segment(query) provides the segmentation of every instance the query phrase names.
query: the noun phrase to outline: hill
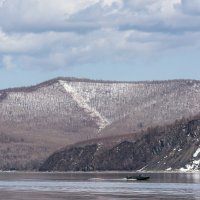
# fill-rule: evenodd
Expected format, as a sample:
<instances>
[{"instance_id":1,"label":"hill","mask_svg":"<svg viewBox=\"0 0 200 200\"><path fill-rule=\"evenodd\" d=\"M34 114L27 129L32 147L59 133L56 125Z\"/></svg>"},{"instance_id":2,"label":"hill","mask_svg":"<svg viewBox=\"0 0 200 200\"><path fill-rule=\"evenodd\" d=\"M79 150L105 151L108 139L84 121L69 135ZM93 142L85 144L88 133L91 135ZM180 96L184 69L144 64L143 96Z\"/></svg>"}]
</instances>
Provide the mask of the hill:
<instances>
[{"instance_id":1,"label":"hill","mask_svg":"<svg viewBox=\"0 0 200 200\"><path fill-rule=\"evenodd\" d=\"M98 81L85 79L67 78L61 77L30 87L0 90L0 138L0 169L37 169L46 158L56 150L68 145L97 138L116 137L118 136L123 138L124 135L131 134L138 138L138 134L146 131L148 127L163 126L173 123L176 120L193 116L199 113L200 107L200 82L193 80L152 81L134 82Z\"/></svg>"}]
</instances>

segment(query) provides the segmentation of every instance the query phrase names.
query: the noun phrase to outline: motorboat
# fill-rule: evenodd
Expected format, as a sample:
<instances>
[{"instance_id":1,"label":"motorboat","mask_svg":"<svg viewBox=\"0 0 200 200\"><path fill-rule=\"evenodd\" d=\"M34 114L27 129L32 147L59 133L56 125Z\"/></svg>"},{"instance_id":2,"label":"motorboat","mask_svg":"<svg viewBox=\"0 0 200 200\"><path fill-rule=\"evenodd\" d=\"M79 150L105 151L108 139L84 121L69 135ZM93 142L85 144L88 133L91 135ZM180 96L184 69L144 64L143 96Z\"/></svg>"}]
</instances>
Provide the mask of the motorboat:
<instances>
[{"instance_id":1,"label":"motorboat","mask_svg":"<svg viewBox=\"0 0 200 200\"><path fill-rule=\"evenodd\" d=\"M126 179L129 180L147 180L151 178L149 176L145 176L140 174L139 175L133 176L127 176Z\"/></svg>"}]
</instances>

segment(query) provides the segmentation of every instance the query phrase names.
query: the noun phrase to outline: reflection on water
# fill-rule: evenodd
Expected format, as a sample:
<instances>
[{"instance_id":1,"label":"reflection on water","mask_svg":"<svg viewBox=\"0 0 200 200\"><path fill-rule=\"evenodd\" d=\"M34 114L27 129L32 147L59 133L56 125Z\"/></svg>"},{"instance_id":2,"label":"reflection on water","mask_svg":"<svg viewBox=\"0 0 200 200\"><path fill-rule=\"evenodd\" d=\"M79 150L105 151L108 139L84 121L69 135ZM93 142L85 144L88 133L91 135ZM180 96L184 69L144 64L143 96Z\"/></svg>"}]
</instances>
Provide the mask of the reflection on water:
<instances>
[{"instance_id":1,"label":"reflection on water","mask_svg":"<svg viewBox=\"0 0 200 200\"><path fill-rule=\"evenodd\" d=\"M200 173L188 173L184 174L180 173L151 173L147 175L151 177L149 181L127 181L123 178L129 174L133 174L128 172L120 173L51 173L2 173L0 175L0 199L13 200L29 200L38 199L42 200L53 199L55 200L60 199L81 199L79 200L88 199L136 199L145 199L156 200L160 199L165 200L173 199L192 200L200 200Z\"/></svg>"}]
</instances>

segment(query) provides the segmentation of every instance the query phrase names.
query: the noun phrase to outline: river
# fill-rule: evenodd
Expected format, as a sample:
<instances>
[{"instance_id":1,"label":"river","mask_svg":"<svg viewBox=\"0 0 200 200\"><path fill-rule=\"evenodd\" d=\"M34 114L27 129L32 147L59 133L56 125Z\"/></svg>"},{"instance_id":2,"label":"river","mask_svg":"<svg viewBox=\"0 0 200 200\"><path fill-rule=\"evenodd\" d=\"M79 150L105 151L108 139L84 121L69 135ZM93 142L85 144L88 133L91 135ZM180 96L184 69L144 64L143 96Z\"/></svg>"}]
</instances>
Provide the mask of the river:
<instances>
[{"instance_id":1,"label":"river","mask_svg":"<svg viewBox=\"0 0 200 200\"><path fill-rule=\"evenodd\" d=\"M128 199L135 200L176 200L200 200L200 172L190 173L148 173L144 175L150 176L150 180L146 181L127 181L124 177L131 175L134 173L126 172L103 172L81 173L57 173L11 172L0 172L0 200L71 200L75 199L82 200L88 199L89 200L124 200Z\"/></svg>"}]
</instances>

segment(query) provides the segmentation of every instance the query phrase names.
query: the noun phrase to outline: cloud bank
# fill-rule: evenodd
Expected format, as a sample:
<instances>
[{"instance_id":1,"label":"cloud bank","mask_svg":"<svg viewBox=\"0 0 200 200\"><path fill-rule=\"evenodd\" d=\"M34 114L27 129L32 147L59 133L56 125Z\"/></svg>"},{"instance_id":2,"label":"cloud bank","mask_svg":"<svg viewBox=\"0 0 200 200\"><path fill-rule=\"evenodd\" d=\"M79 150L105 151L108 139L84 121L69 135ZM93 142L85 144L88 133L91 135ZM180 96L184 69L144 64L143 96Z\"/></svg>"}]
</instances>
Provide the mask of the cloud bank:
<instances>
[{"instance_id":1,"label":"cloud bank","mask_svg":"<svg viewBox=\"0 0 200 200\"><path fill-rule=\"evenodd\" d=\"M135 60L142 59L149 56L155 56L176 50L181 50L189 48L194 48L198 49L200 45L200 0L106 0L41 0L0 0L0 66L9 69L20 67L30 68L53 69L58 69L89 64L105 62L111 63L122 62L134 63Z\"/></svg>"}]
</instances>

